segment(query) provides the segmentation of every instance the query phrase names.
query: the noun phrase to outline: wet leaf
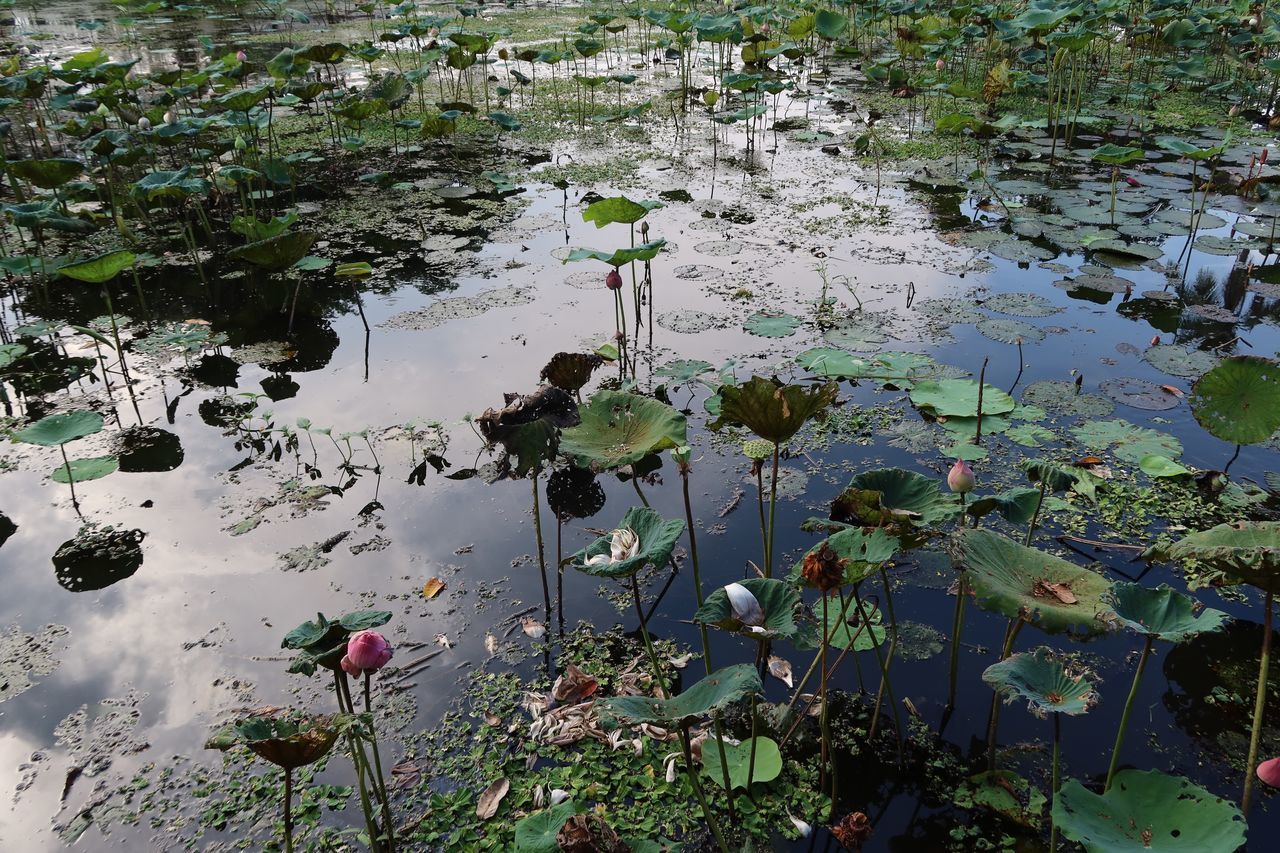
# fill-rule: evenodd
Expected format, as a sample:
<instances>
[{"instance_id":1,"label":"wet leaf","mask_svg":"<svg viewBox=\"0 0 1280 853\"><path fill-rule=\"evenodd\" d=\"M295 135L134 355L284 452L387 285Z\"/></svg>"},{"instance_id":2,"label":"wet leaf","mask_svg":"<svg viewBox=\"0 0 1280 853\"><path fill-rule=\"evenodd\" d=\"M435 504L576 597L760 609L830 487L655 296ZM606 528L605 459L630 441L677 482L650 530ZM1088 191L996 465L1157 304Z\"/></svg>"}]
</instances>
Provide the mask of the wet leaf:
<instances>
[{"instance_id":1,"label":"wet leaf","mask_svg":"<svg viewBox=\"0 0 1280 853\"><path fill-rule=\"evenodd\" d=\"M510 779L503 777L492 783L483 791L478 799L476 809L476 816L481 820L488 820L495 816L502 801L510 789Z\"/></svg>"},{"instance_id":2,"label":"wet leaf","mask_svg":"<svg viewBox=\"0 0 1280 853\"><path fill-rule=\"evenodd\" d=\"M445 584L439 577L433 577L424 584L423 593L425 599L430 600L436 597L444 588Z\"/></svg>"}]
</instances>

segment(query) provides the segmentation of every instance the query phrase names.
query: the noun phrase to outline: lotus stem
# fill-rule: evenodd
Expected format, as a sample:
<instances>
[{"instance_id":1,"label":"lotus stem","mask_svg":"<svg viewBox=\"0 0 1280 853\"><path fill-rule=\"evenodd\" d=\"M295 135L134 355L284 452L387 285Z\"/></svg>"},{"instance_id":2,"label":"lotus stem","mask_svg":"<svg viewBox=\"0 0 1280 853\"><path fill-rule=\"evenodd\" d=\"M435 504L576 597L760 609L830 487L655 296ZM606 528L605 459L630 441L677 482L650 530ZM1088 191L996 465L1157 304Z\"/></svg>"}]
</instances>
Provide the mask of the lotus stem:
<instances>
[{"instance_id":1,"label":"lotus stem","mask_svg":"<svg viewBox=\"0 0 1280 853\"><path fill-rule=\"evenodd\" d=\"M79 511L78 502L74 487L74 479L69 460L65 450L65 444L59 444L58 446L63 459L65 468L67 475L68 484L72 499L73 505L78 515Z\"/></svg>"},{"instance_id":2,"label":"lotus stem","mask_svg":"<svg viewBox=\"0 0 1280 853\"><path fill-rule=\"evenodd\" d=\"M987 733L988 741L988 769L994 771L996 754L996 736L998 728L1001 696L999 692L994 692ZM1020 616L1010 622L1007 628L999 659L1001 662L1010 655L1015 639L1026 621Z\"/></svg>"},{"instance_id":3,"label":"lotus stem","mask_svg":"<svg viewBox=\"0 0 1280 853\"><path fill-rule=\"evenodd\" d=\"M1262 728L1266 697L1272 632L1273 590L1267 589L1264 606L1264 631L1259 668L1259 672L1252 726L1241 806L1241 812L1247 818L1252 796L1252 791Z\"/></svg>"},{"instance_id":4,"label":"lotus stem","mask_svg":"<svg viewBox=\"0 0 1280 853\"><path fill-rule=\"evenodd\" d=\"M1053 720L1053 738L1051 784L1051 814L1050 853L1056 853L1057 845L1057 831L1055 814L1058 801L1058 795L1060 779L1060 728L1061 714L1056 712L1052 714Z\"/></svg>"},{"instance_id":5,"label":"lotus stem","mask_svg":"<svg viewBox=\"0 0 1280 853\"><path fill-rule=\"evenodd\" d=\"M1041 481L1039 495L1036 506L1029 524L1027 533L1024 543L1024 547L1030 547L1032 537L1036 528L1039 515L1042 507L1046 492L1047 483L1042 477Z\"/></svg>"},{"instance_id":6,"label":"lotus stem","mask_svg":"<svg viewBox=\"0 0 1280 853\"><path fill-rule=\"evenodd\" d=\"M762 542L762 552L767 555L769 546L768 541L767 525L764 507L763 470L759 462L755 462L754 466L756 470L758 509Z\"/></svg>"},{"instance_id":7,"label":"lotus stem","mask_svg":"<svg viewBox=\"0 0 1280 853\"><path fill-rule=\"evenodd\" d=\"M632 574L630 579L633 599L639 622L642 639L658 688L665 699L669 695L657 656L652 644L642 606L638 580L636 574Z\"/></svg>"},{"instance_id":8,"label":"lotus stem","mask_svg":"<svg viewBox=\"0 0 1280 853\"><path fill-rule=\"evenodd\" d=\"M545 621L550 621L551 611L550 595L546 569L544 549L540 518L540 505L538 487L538 476L539 472L535 470L532 478L533 510L535 525L535 533L542 586L544 597Z\"/></svg>"},{"instance_id":9,"label":"lotus stem","mask_svg":"<svg viewBox=\"0 0 1280 853\"><path fill-rule=\"evenodd\" d=\"M773 554L775 539L776 499L780 452L780 445L775 442L774 447L772 472L770 492L769 521L767 545L765 556L765 578L772 578Z\"/></svg>"},{"instance_id":10,"label":"lotus stem","mask_svg":"<svg viewBox=\"0 0 1280 853\"><path fill-rule=\"evenodd\" d=\"M363 689L366 712L369 716L370 738L370 743L374 761L374 774L375 792L380 799L385 831L389 847L394 847L394 822L391 815L389 799L387 794L371 705L370 676L367 671L364 675Z\"/></svg>"},{"instance_id":11,"label":"lotus stem","mask_svg":"<svg viewBox=\"0 0 1280 853\"><path fill-rule=\"evenodd\" d=\"M1104 786L1104 793L1110 789L1117 768L1131 709L1137 695L1140 681L1153 645L1154 635L1146 634L1144 645L1135 672L1131 687L1122 713Z\"/></svg>"},{"instance_id":12,"label":"lotus stem","mask_svg":"<svg viewBox=\"0 0 1280 853\"><path fill-rule=\"evenodd\" d=\"M885 604L889 619L890 628L892 635L880 686L877 692L875 707L869 729L869 737L874 737L877 727L880 714L882 700L886 689L888 670L891 666L898 640L898 633L889 580L886 572L882 565L880 573L885 592Z\"/></svg>"},{"instance_id":13,"label":"lotus stem","mask_svg":"<svg viewBox=\"0 0 1280 853\"><path fill-rule=\"evenodd\" d=\"M724 837L722 829L712 813L701 786L697 771L694 767L688 723L682 723L680 728L682 749L684 754L686 769L693 791L703 813L705 819L722 853L729 853L730 849Z\"/></svg>"},{"instance_id":14,"label":"lotus stem","mask_svg":"<svg viewBox=\"0 0 1280 853\"><path fill-rule=\"evenodd\" d=\"M957 599L953 623L953 629L950 656L948 701L947 708L955 708L959 653L964 620L964 615L967 593L966 574L961 570L957 588Z\"/></svg>"},{"instance_id":15,"label":"lotus stem","mask_svg":"<svg viewBox=\"0 0 1280 853\"><path fill-rule=\"evenodd\" d=\"M366 761L356 735L349 731L348 738L351 759L356 771L358 791L371 846L377 849L379 836L373 818L373 811L369 800L364 773ZM345 713L354 713L345 683L345 674L340 670L334 670L335 690L341 711Z\"/></svg>"},{"instance_id":16,"label":"lotus stem","mask_svg":"<svg viewBox=\"0 0 1280 853\"><path fill-rule=\"evenodd\" d=\"M292 770L284 767L284 796L283 809L285 849L286 853L293 853L293 831L291 808L292 786Z\"/></svg>"},{"instance_id":17,"label":"lotus stem","mask_svg":"<svg viewBox=\"0 0 1280 853\"><path fill-rule=\"evenodd\" d=\"M819 790L826 790L826 781L830 750L829 708L828 699L828 669L827 664L829 644L827 640L826 626L828 625L828 595L824 592L822 596L822 623L824 627L820 649L821 661L821 679L820 684L821 706L820 727L821 737ZM832 811L834 812L835 795L833 778L832 803Z\"/></svg>"},{"instance_id":18,"label":"lotus stem","mask_svg":"<svg viewBox=\"0 0 1280 853\"><path fill-rule=\"evenodd\" d=\"M897 704L888 679L888 666L884 656L881 651L881 646L875 637L874 630L870 630L869 634L881 672L884 686L894 710L895 727L899 760L901 760L902 752L902 730L900 716ZM865 625L870 625L870 621L863 602L855 587L854 598L858 608L860 617Z\"/></svg>"}]
</instances>

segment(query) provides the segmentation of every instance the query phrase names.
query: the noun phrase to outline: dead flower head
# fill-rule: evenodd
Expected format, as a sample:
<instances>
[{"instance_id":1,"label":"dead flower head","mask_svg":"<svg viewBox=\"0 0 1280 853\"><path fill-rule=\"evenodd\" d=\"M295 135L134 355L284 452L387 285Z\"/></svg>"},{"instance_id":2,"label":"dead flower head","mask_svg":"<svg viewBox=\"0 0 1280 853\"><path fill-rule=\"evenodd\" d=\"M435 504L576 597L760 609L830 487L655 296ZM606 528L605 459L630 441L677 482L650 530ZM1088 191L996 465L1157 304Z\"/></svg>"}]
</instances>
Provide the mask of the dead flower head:
<instances>
[{"instance_id":1,"label":"dead flower head","mask_svg":"<svg viewBox=\"0 0 1280 853\"><path fill-rule=\"evenodd\" d=\"M820 590L825 594L838 587L843 583L847 560L839 558L836 552L825 543L804 557L802 568L802 576L808 584Z\"/></svg>"}]
</instances>

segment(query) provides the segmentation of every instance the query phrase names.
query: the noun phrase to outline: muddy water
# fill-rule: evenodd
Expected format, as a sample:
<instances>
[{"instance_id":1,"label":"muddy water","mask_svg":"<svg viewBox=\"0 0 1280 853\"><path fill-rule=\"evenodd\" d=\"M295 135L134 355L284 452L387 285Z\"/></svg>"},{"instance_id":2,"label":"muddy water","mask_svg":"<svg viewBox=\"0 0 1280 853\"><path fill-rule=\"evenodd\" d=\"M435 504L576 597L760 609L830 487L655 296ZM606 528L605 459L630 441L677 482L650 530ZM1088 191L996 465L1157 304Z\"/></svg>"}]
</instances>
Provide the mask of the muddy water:
<instances>
[{"instance_id":1,"label":"muddy water","mask_svg":"<svg viewBox=\"0 0 1280 853\"><path fill-rule=\"evenodd\" d=\"M101 820L114 790L149 762L211 761L200 748L211 725L234 708L314 699L313 685L283 674L279 637L303 619L365 607L387 608L406 659L451 642L404 694L420 728L438 719L468 672L481 668L535 671L543 657L519 631L507 638L527 659L511 665L485 651L485 633L542 602L528 480L489 482L488 457L464 419L536 385L540 368L557 352L593 349L613 336L612 302L600 263L561 263L567 246L614 248L630 239L620 225L600 231L580 218L588 193L670 199L648 222L670 244L654 263L653 326L644 306L636 382L649 391L666 381L653 371L675 359L700 359L738 374L804 378L793 356L825 340L812 320L825 272L838 313L854 312L885 339L853 349L918 351L974 375L987 358L986 381L1017 394L1039 380L1082 381L1087 393L1122 376L1188 387L1138 357L1153 335L1188 347L1245 338L1221 350L1272 355L1280 344L1273 304L1238 287L1240 258L1192 250L1177 281L1211 278L1240 322L1208 324L1187 313L1150 321L1125 308L1126 294L1068 292L1054 284L1091 261L1081 250L1018 264L947 237L961 225L1001 216L979 196L925 192L907 178L926 168L963 179L973 164L889 162L879 180L873 163L853 161L847 133L857 125L839 106L782 101L770 119L804 116L843 146L835 155L795 132L747 136L732 127L712 147L709 124L693 119L678 132L661 123L610 136L592 130L542 149L515 141L533 165L521 193L499 198L473 172L435 164L429 150L402 161L422 182L408 206L379 196L403 191L351 187L343 200L306 201L303 213L322 217L333 204L391 211L398 228L365 230L360 216L333 219L325 252L340 260L370 260L380 271L353 296L348 283L325 277L305 286L289 330L289 287L250 275L217 280L212 301L186 271L154 273L146 282L156 312L167 320L206 319L229 343L192 359L137 359L136 411L122 389L72 385L70 394L104 402L109 429L76 447L80 457L110 448L120 432L143 425L173 434L182 448L145 467L79 486L83 518L145 532L142 564L131 575L101 589L69 591L49 558L82 527L66 488L47 479L57 455L13 448L0 482L0 508L18 527L0 549L0 623L42 640L50 665L0 708L0 768L6 769L0 837L29 850L60 848L59 831L96 814L80 845L142 847L153 831ZM843 408L888 406L875 434L812 448L785 463L792 487L778 509L785 566L812 544L799 522L825 511L853 472L892 465L942 475L949 460L911 429L920 420L900 392L842 384ZM694 508L707 587L745 577L759 557L751 485L741 452L704 432L706 387L678 387L669 398L691 412ZM1161 653L1147 670L1125 760L1191 776L1220 794L1233 793L1238 779L1209 740L1189 735L1187 699L1200 688L1169 670L1173 657ZM1087 660L1103 680L1103 702L1087 719L1065 723L1066 774L1085 779L1103 773L1131 668L1132 637L1116 636L1087 645ZM865 785L848 795L878 823L871 849L924 849L946 834L947 808L909 787ZM963 750L984 736L990 693L979 677L998 647L1005 620L971 609L958 710L946 721L945 738ZM938 562L911 555L895 570L897 617L948 632L953 604ZM1038 294L1057 311L1029 322L1044 335L1019 347L981 335L960 309L999 319L971 302L1013 292ZM1114 416L1177 436L1190 468L1221 469L1234 449L1205 435L1183 402L1157 412L1118 404ZM934 652L895 663L895 689L935 728L943 718L947 656ZM215 416L246 393L265 394L248 426L311 422L313 435L275 461L254 448L257 437ZM584 574L565 574L568 619L636 627ZM682 572L663 593L650 629L693 644L691 579ZM632 486L606 474L604 511L564 529L565 552L579 548L636 502ZM414 478L426 443L407 434L436 421L447 441L430 446L454 471L479 468L470 479ZM664 517L682 516L677 476L668 462L645 494ZM420 241L405 221L410 206L446 208L459 224ZM539 177L561 162L612 166L605 179L557 187ZM103 309L80 294L60 294L47 318L83 324ZM1244 447L1230 471L1257 480L1277 466L1274 447ZM1002 744L1045 739L1045 725L1020 711L1003 715ZM804 321L786 338L746 332L753 315L781 312ZM1171 277L1149 266L1118 270L1136 293L1166 290ZM1007 441L975 468L988 481L1014 482ZM8 329L43 316L37 304L5 299ZM1141 572L1124 550L1091 553L1118 576ZM59 32L61 44L77 41L68 18L33 22L15 12L19 25ZM717 663L748 660L748 650L733 638L715 637ZM1258 606L1205 593L1203 600L1250 620ZM196 48L189 37L150 52L153 64ZM288 352L256 362L248 345L283 341ZM433 575L447 583L441 598L424 603L419 588ZM1262 839L1275 821L1262 802L1251 832ZM1163 245L1171 267L1186 238L1170 235ZM1075 162L1080 180L1105 180L1085 163ZM317 429L368 435L332 442ZM1182 583L1157 568L1143 582ZM1256 631L1231 648L1253 655ZM1234 222L1240 211L1211 205L1210 212ZM141 317L141 307L122 295L122 312ZM771 700L787 696L780 682L768 681ZM662 593L666 576L649 579L650 595ZM439 191L454 183L479 192Z\"/></svg>"}]
</instances>

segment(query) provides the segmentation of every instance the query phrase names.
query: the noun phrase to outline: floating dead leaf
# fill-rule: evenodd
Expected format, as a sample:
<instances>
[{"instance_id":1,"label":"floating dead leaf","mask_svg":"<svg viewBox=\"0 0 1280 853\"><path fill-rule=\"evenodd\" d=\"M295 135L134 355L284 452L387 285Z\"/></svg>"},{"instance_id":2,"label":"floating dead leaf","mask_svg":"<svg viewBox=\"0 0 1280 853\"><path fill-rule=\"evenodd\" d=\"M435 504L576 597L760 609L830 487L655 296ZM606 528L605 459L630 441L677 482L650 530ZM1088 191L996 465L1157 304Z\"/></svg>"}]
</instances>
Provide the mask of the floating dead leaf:
<instances>
[{"instance_id":1,"label":"floating dead leaf","mask_svg":"<svg viewBox=\"0 0 1280 853\"><path fill-rule=\"evenodd\" d=\"M1091 456L1084 456L1077 459L1072 464L1077 467L1089 467L1100 464L1103 462L1101 457L1089 455Z\"/></svg>"},{"instance_id":2,"label":"floating dead leaf","mask_svg":"<svg viewBox=\"0 0 1280 853\"><path fill-rule=\"evenodd\" d=\"M453 644L445 634L439 633L434 638L435 642L442 647L447 649L452 648Z\"/></svg>"},{"instance_id":3,"label":"floating dead leaf","mask_svg":"<svg viewBox=\"0 0 1280 853\"><path fill-rule=\"evenodd\" d=\"M487 632L484 639L484 645L486 650L489 655L493 655L497 653L499 646L496 636L490 632Z\"/></svg>"},{"instance_id":4,"label":"floating dead leaf","mask_svg":"<svg viewBox=\"0 0 1280 853\"><path fill-rule=\"evenodd\" d=\"M491 712L486 712L484 715L484 720L487 725L496 727L501 724L501 718L497 715Z\"/></svg>"},{"instance_id":5,"label":"floating dead leaf","mask_svg":"<svg viewBox=\"0 0 1280 853\"><path fill-rule=\"evenodd\" d=\"M570 664L566 669L564 673L559 676L553 686L552 691L553 698L560 703L575 703L580 702L594 694L599 686L596 679L581 671L576 665Z\"/></svg>"},{"instance_id":6,"label":"floating dead leaf","mask_svg":"<svg viewBox=\"0 0 1280 853\"><path fill-rule=\"evenodd\" d=\"M414 763L410 761L404 761L392 767L391 772L393 782L396 787L410 787L416 785L420 779L421 773L420 768Z\"/></svg>"},{"instance_id":7,"label":"floating dead leaf","mask_svg":"<svg viewBox=\"0 0 1280 853\"><path fill-rule=\"evenodd\" d=\"M502 800L508 792L510 787L510 782L508 778L502 777L489 785L480 796L477 803L476 812L477 817L482 820L490 820L496 813Z\"/></svg>"},{"instance_id":8,"label":"floating dead leaf","mask_svg":"<svg viewBox=\"0 0 1280 853\"><path fill-rule=\"evenodd\" d=\"M423 585L423 594L426 600L434 599L444 588L444 582L437 577L432 577Z\"/></svg>"},{"instance_id":9,"label":"floating dead leaf","mask_svg":"<svg viewBox=\"0 0 1280 853\"><path fill-rule=\"evenodd\" d=\"M794 686L792 668L790 662L776 655L770 657L768 661L768 666L770 674L784 683L790 688Z\"/></svg>"},{"instance_id":10,"label":"floating dead leaf","mask_svg":"<svg viewBox=\"0 0 1280 853\"><path fill-rule=\"evenodd\" d=\"M1037 581L1034 586L1033 593L1036 597L1053 598L1062 604L1069 605L1078 603L1078 599L1071 590L1069 584L1057 582L1043 581Z\"/></svg>"},{"instance_id":11,"label":"floating dead leaf","mask_svg":"<svg viewBox=\"0 0 1280 853\"><path fill-rule=\"evenodd\" d=\"M668 660L672 665L678 669L682 669L686 667L692 659L693 655L690 653L686 653L676 657L669 657Z\"/></svg>"},{"instance_id":12,"label":"floating dead leaf","mask_svg":"<svg viewBox=\"0 0 1280 853\"><path fill-rule=\"evenodd\" d=\"M1185 396L1185 393L1178 387L1166 384L1158 385L1162 391L1180 398Z\"/></svg>"},{"instance_id":13,"label":"floating dead leaf","mask_svg":"<svg viewBox=\"0 0 1280 853\"><path fill-rule=\"evenodd\" d=\"M532 639L536 640L541 638L545 635L546 629L544 624L531 616L527 616L521 619L522 628L525 634Z\"/></svg>"}]
</instances>

